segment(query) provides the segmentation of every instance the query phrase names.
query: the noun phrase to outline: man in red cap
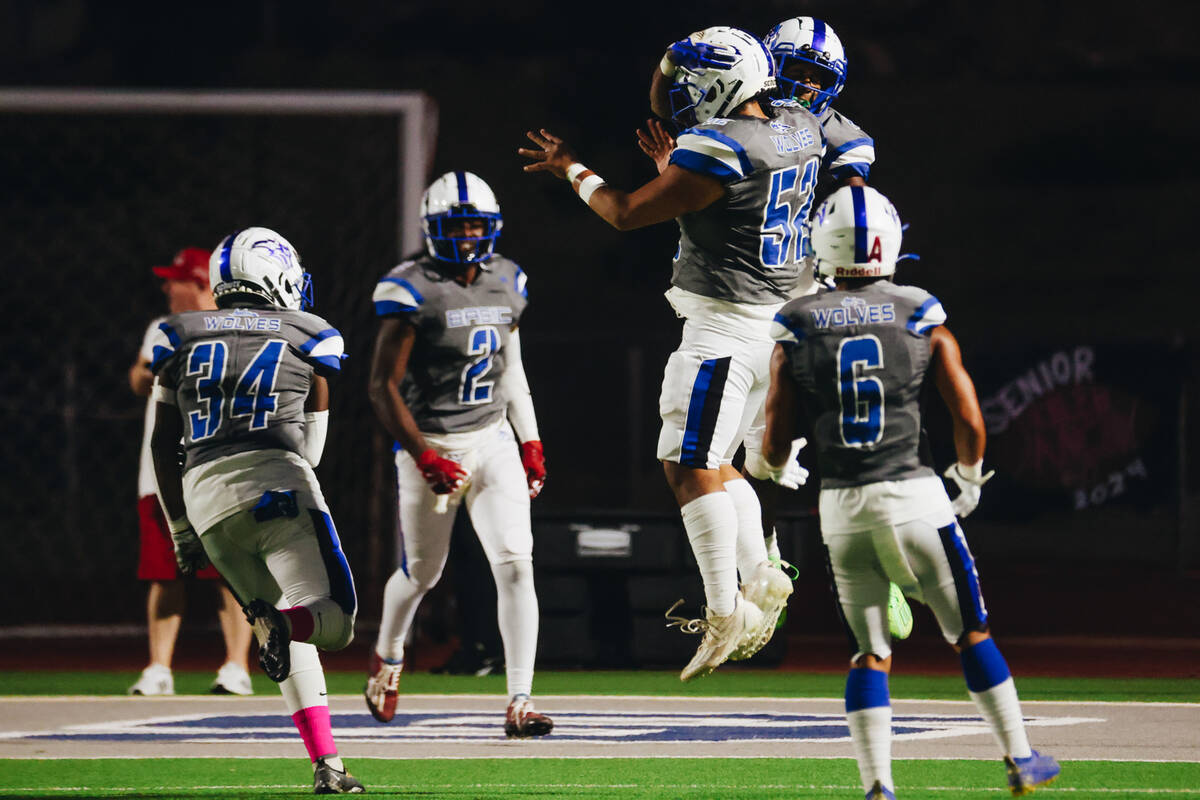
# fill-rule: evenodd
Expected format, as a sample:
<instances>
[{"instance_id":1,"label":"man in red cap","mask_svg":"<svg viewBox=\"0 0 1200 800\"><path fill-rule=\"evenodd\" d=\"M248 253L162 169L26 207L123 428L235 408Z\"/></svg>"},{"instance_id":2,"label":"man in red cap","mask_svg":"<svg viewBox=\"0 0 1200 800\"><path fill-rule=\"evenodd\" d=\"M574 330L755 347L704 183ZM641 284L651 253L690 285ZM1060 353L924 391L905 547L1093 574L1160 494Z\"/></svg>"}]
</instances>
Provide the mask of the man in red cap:
<instances>
[{"instance_id":1,"label":"man in red cap","mask_svg":"<svg viewBox=\"0 0 1200 800\"><path fill-rule=\"evenodd\" d=\"M134 695L172 695L174 690L171 661L185 603L185 587L177 568L171 536L156 495L156 487L149 443L154 424L154 403L147 403L138 482L138 509L140 536L139 579L150 581L147 604L150 662L129 692ZM209 249L185 248L177 253L170 265L152 267L153 273L161 279L171 313L216 309L209 283ZM212 686L213 693L248 695L253 692L247 668L247 656L253 631L246 622L238 603L226 586L219 584L221 603L218 613L227 655ZM129 370L129 385L137 396L149 397L154 378L150 370L152 335L165 317L157 317L148 327L136 360ZM211 565L195 574L200 579L219 580L220 574Z\"/></svg>"}]
</instances>

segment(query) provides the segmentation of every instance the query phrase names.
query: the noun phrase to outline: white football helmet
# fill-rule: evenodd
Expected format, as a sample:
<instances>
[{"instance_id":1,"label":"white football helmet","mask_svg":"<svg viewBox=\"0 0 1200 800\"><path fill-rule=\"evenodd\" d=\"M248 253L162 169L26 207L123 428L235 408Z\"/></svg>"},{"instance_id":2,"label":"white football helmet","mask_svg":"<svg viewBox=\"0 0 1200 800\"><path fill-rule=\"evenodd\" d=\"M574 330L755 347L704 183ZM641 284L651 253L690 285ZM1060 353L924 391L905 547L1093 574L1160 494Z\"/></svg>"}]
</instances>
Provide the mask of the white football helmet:
<instances>
[{"instance_id":1,"label":"white football helmet","mask_svg":"<svg viewBox=\"0 0 1200 800\"><path fill-rule=\"evenodd\" d=\"M439 260L458 263L486 262L492 255L503 224L501 212L494 194L486 182L471 172L455 171L446 173L435 180L426 190L421 200L420 211L427 249L430 255ZM448 229L451 223L474 219L483 223L484 233L480 236L454 236ZM459 242L472 242L473 246L460 249Z\"/></svg>"},{"instance_id":2,"label":"white football helmet","mask_svg":"<svg viewBox=\"0 0 1200 800\"><path fill-rule=\"evenodd\" d=\"M299 255L288 241L275 231L262 227L250 227L226 236L213 252L209 263L210 281L217 304L222 307L221 298L232 300L234 295L250 295L283 309L304 310L312 306L312 278L301 266Z\"/></svg>"},{"instance_id":3,"label":"white football helmet","mask_svg":"<svg viewBox=\"0 0 1200 800\"><path fill-rule=\"evenodd\" d=\"M692 34L689 38L724 51L733 57L732 63L723 68L714 67L691 69L677 66L674 84L670 91L672 118L686 127L703 123L714 117L722 117L731 112L741 104L761 93L775 89L775 64L768 50L758 39L742 30L726 26L714 26Z\"/></svg>"},{"instance_id":4,"label":"white football helmet","mask_svg":"<svg viewBox=\"0 0 1200 800\"><path fill-rule=\"evenodd\" d=\"M820 114L834 101L844 87L847 69L844 47L833 29L821 20L806 15L781 22L768 33L764 40L776 63L776 82L784 99L794 99L810 91L816 91L816 97L810 101L801 101L815 114ZM822 76L821 89L815 89L789 76L797 62L814 65Z\"/></svg>"},{"instance_id":5,"label":"white football helmet","mask_svg":"<svg viewBox=\"0 0 1200 800\"><path fill-rule=\"evenodd\" d=\"M872 187L844 186L833 193L818 207L811 221L811 243L814 254L815 268L819 276L834 279L890 276L894 274L902 237L902 225L896 209L886 197Z\"/></svg>"}]
</instances>

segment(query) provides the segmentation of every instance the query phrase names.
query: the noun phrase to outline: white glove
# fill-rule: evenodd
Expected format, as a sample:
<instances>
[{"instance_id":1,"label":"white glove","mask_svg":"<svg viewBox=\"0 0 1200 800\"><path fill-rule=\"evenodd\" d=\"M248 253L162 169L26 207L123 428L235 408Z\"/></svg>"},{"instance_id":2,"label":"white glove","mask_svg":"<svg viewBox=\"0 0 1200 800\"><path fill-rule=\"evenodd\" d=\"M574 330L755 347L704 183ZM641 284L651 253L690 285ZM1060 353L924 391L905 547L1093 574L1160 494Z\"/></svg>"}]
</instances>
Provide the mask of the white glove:
<instances>
[{"instance_id":1,"label":"white glove","mask_svg":"<svg viewBox=\"0 0 1200 800\"><path fill-rule=\"evenodd\" d=\"M797 460L798 452L808 443L803 436L792 441L790 451L786 461L778 467L773 466L763 459L762 463L765 467L766 477L783 487L794 490L805 484L809 475L809 471L800 465Z\"/></svg>"},{"instance_id":2,"label":"white glove","mask_svg":"<svg viewBox=\"0 0 1200 800\"><path fill-rule=\"evenodd\" d=\"M169 526L174 549L175 558L180 574L185 577L189 577L198 571L208 566L210 562L205 551L202 543L195 531L185 518L170 521Z\"/></svg>"},{"instance_id":3,"label":"white glove","mask_svg":"<svg viewBox=\"0 0 1200 800\"><path fill-rule=\"evenodd\" d=\"M956 515L965 519L977 506L981 496L982 486L995 475L996 471L992 470L985 474L982 473L982 460L973 465L964 465L958 462L953 464L944 472L944 476L954 481L961 491L951 504Z\"/></svg>"}]
</instances>

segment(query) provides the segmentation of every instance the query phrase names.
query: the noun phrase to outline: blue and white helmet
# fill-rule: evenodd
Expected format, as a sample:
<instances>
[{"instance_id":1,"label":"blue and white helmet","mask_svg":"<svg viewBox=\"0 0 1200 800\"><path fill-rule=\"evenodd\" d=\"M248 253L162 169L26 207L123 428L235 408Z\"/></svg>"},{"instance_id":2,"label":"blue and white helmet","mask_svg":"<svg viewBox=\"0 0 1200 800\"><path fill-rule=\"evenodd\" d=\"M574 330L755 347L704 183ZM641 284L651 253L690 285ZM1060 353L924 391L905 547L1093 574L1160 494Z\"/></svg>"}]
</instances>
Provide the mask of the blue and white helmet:
<instances>
[{"instance_id":1,"label":"blue and white helmet","mask_svg":"<svg viewBox=\"0 0 1200 800\"><path fill-rule=\"evenodd\" d=\"M896 209L884 195L869 186L844 186L831 194L816 210L810 224L812 246L816 271L819 276L836 279L890 276L894 274L902 240L902 224Z\"/></svg>"},{"instance_id":2,"label":"blue and white helmet","mask_svg":"<svg viewBox=\"0 0 1200 800\"><path fill-rule=\"evenodd\" d=\"M689 68L677 67L673 86L670 91L672 118L686 127L704 123L712 118L726 116L743 103L761 93L775 89L775 65L765 46L755 36L736 28L725 26L714 26L692 34L689 38L695 42L703 42L732 56L733 60L727 67Z\"/></svg>"},{"instance_id":3,"label":"blue and white helmet","mask_svg":"<svg viewBox=\"0 0 1200 800\"><path fill-rule=\"evenodd\" d=\"M777 73L776 79L782 98L793 99L810 91L816 91L816 99L801 102L806 104L814 114L820 114L835 100L844 87L847 70L847 63L843 45L833 29L821 20L806 15L781 22L768 33L764 40L776 63ZM815 89L787 75L797 63L815 65L823 77L821 89Z\"/></svg>"},{"instance_id":4,"label":"blue and white helmet","mask_svg":"<svg viewBox=\"0 0 1200 800\"><path fill-rule=\"evenodd\" d=\"M421 200L420 211L427 250L431 256L442 261L461 263L485 262L493 255L495 243L503 226L502 215L494 194L486 182L471 172L455 171L443 174L427 188ZM449 223L463 220L478 220L484 223L484 233L480 236L452 236L447 229ZM473 247L460 249L459 243L465 241L473 243Z\"/></svg>"},{"instance_id":5,"label":"blue and white helmet","mask_svg":"<svg viewBox=\"0 0 1200 800\"><path fill-rule=\"evenodd\" d=\"M299 255L291 244L277 232L264 227L250 227L231 234L223 239L211 255L209 264L210 280L217 303L221 306L221 298L233 295L252 295L280 308L295 310L304 310L312 306L312 277L302 269Z\"/></svg>"}]
</instances>

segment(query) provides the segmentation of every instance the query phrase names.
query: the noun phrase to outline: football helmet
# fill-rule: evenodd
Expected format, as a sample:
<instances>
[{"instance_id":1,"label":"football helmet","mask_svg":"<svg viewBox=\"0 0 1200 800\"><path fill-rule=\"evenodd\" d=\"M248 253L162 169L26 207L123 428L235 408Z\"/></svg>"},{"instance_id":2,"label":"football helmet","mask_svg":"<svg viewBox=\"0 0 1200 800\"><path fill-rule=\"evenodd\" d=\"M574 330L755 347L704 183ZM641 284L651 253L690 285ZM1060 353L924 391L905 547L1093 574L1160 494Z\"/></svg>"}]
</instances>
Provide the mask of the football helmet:
<instances>
[{"instance_id":1,"label":"football helmet","mask_svg":"<svg viewBox=\"0 0 1200 800\"><path fill-rule=\"evenodd\" d=\"M251 295L275 306L293 310L305 310L313 304L311 276L302 269L299 256L292 245L276 231L262 227L250 227L231 234L224 239L213 252L209 263L210 277L214 298L219 306L224 307L221 301L224 296L228 301L235 295Z\"/></svg>"},{"instance_id":2,"label":"football helmet","mask_svg":"<svg viewBox=\"0 0 1200 800\"><path fill-rule=\"evenodd\" d=\"M776 80L780 96L785 99L796 99L809 91L816 91L816 98L810 101L801 101L815 114L820 114L835 100L845 86L847 63L842 43L832 28L822 21L809 16L801 16L781 22L768 33L764 40L776 63ZM796 63L815 65L823 77L820 90L787 76Z\"/></svg>"},{"instance_id":3,"label":"football helmet","mask_svg":"<svg viewBox=\"0 0 1200 800\"><path fill-rule=\"evenodd\" d=\"M741 104L762 92L775 89L775 64L765 46L757 38L739 29L725 26L714 26L692 34L688 39L694 43L701 42L732 57L728 66L697 67L693 68L677 66L674 83L669 92L672 118L685 127L701 124L714 117L721 117L731 112Z\"/></svg>"},{"instance_id":4,"label":"football helmet","mask_svg":"<svg viewBox=\"0 0 1200 800\"><path fill-rule=\"evenodd\" d=\"M487 261L492 255L503 224L500 208L494 194L486 182L471 172L454 171L443 174L427 188L421 200L420 211L427 250L431 256L442 261L467 264ZM479 221L483 223L483 234L479 236L453 235L452 224L464 221ZM470 242L473 246L460 248L460 242Z\"/></svg>"},{"instance_id":5,"label":"football helmet","mask_svg":"<svg viewBox=\"0 0 1200 800\"><path fill-rule=\"evenodd\" d=\"M902 225L896 209L886 197L872 187L844 186L833 193L819 206L811 221L811 240L816 271L819 277L835 279L890 276L894 274L902 239Z\"/></svg>"}]
</instances>

